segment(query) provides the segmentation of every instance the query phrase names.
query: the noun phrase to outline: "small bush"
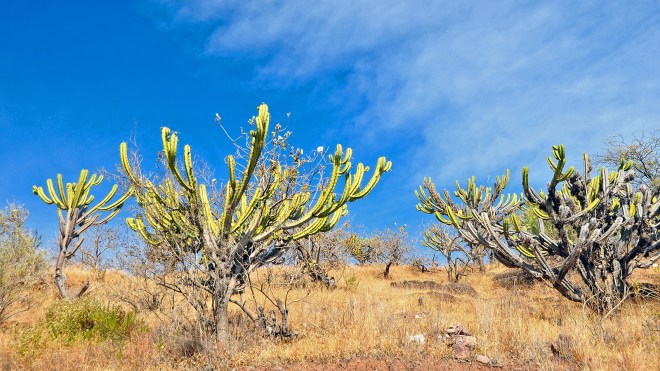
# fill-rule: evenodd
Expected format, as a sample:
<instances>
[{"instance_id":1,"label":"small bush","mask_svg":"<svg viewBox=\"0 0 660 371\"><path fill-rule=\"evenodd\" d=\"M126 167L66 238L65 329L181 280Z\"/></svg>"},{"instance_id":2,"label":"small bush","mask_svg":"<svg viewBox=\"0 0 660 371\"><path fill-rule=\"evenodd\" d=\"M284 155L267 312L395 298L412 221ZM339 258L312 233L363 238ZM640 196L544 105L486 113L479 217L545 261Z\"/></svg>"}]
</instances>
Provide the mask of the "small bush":
<instances>
[{"instance_id":1,"label":"small bush","mask_svg":"<svg viewBox=\"0 0 660 371\"><path fill-rule=\"evenodd\" d=\"M29 212L21 206L10 205L0 210L0 323L19 313L29 310L31 305L29 296L24 293L28 288L43 275L46 265L43 251L37 250L40 242L36 233L29 231L24 225Z\"/></svg>"},{"instance_id":2,"label":"small bush","mask_svg":"<svg viewBox=\"0 0 660 371\"><path fill-rule=\"evenodd\" d=\"M361 283L355 274L351 274L351 275L345 278L346 289L350 291L358 290L357 289L359 285Z\"/></svg>"},{"instance_id":3,"label":"small bush","mask_svg":"<svg viewBox=\"0 0 660 371\"><path fill-rule=\"evenodd\" d=\"M50 341L56 341L60 344L70 344L81 341L123 341L129 338L132 334L141 331L142 327L134 311L126 311L118 306L107 305L91 299L70 301L57 301L49 308L44 317L35 327L25 330L19 335L19 351L23 354L42 348Z\"/></svg>"}]
</instances>

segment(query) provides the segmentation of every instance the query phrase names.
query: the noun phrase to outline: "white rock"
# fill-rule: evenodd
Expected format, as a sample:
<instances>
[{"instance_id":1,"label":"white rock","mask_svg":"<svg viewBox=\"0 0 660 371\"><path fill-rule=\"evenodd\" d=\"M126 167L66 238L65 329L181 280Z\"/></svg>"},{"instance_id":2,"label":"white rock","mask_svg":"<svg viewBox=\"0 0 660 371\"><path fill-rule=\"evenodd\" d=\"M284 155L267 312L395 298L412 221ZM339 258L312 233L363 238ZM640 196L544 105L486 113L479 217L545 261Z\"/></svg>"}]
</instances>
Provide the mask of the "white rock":
<instances>
[{"instance_id":1,"label":"white rock","mask_svg":"<svg viewBox=\"0 0 660 371\"><path fill-rule=\"evenodd\" d=\"M488 356L482 355L477 355L475 358L476 361L481 363L484 364L489 364L491 360L490 359Z\"/></svg>"},{"instance_id":2,"label":"white rock","mask_svg":"<svg viewBox=\"0 0 660 371\"><path fill-rule=\"evenodd\" d=\"M423 334L418 334L409 337L409 342L412 342L420 344L424 344L425 342L425 338Z\"/></svg>"}]
</instances>

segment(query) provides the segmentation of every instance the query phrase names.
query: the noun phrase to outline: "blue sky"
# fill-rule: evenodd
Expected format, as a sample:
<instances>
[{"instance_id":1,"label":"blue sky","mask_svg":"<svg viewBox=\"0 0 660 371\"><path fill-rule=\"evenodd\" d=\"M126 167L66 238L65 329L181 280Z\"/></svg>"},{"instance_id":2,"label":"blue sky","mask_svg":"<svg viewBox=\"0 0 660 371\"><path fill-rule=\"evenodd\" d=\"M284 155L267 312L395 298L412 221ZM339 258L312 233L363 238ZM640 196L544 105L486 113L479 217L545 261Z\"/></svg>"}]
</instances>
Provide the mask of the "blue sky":
<instances>
[{"instance_id":1,"label":"blue sky","mask_svg":"<svg viewBox=\"0 0 660 371\"><path fill-rule=\"evenodd\" d=\"M3 2L0 13L0 153L3 175L0 179L0 200L22 203L31 211L30 222L49 241L55 238L55 209L40 202L30 189L61 172L70 180L82 169L113 169L118 162L118 144L134 135L147 164L154 161L160 144L159 127L166 125L180 133L181 141L192 145L193 152L215 166L219 180L226 176L223 161L231 146L212 120L218 111L226 128L238 131L262 101L269 104L274 121L286 121L286 113L291 112L292 144L307 150L341 143L354 149L354 160L372 164L383 154L395 163L372 195L349 206L354 223L376 228L407 223L415 235L421 223L432 219L415 211L414 188L430 175L439 187L453 187L454 182L474 175L483 182L512 168L511 191L520 191L520 168L529 164L533 183L542 188L550 175L544 160L553 144L565 143L572 163L577 163L582 152L596 153L606 137L620 132L626 136L660 127L660 6L655 2L576 2L356 1L195 1L155 1L71 2L35 1Z\"/></svg>"}]
</instances>

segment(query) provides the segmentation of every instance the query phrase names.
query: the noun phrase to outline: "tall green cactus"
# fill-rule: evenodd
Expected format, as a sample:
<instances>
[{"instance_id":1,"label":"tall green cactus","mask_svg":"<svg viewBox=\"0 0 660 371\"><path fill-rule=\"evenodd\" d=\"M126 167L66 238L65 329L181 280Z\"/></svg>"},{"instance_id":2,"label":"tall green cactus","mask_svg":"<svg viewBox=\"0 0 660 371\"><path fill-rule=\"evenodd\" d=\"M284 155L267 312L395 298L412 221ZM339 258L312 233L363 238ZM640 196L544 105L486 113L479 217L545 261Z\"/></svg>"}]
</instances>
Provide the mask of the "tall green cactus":
<instances>
[{"instance_id":1,"label":"tall green cactus","mask_svg":"<svg viewBox=\"0 0 660 371\"><path fill-rule=\"evenodd\" d=\"M159 184L155 184L136 172L130 162L126 143L121 144L120 151L122 166L134 188L138 190L135 194L142 212L134 218L128 218L126 223L149 243L161 258L179 261L190 256L196 256L205 266L197 277L208 284L200 284L212 297L217 336L225 339L227 335L227 305L233 294L242 290L246 283L246 276L256 268L279 259L290 246L289 242L331 230L347 212L346 205L367 195L377 184L382 174L391 168L391 163L383 157L379 158L370 180L363 186L362 181L369 168L359 163L352 174L352 151L337 144L335 152L329 156L330 176L320 184L303 183L299 162L286 163L272 153L277 147L276 131L272 132L272 140L268 140L270 118L267 105L263 104L258 107L258 116L254 119L255 129L249 132L248 154L240 169L234 156L227 156L228 180L224 187L222 207L213 207L206 184L199 184L195 174L190 146L184 146L184 160L181 169L177 159L178 135L167 128L162 129L164 161L171 176ZM343 177L343 188L340 194L334 193L340 182Z\"/></svg>"},{"instance_id":2,"label":"tall green cactus","mask_svg":"<svg viewBox=\"0 0 660 371\"><path fill-rule=\"evenodd\" d=\"M88 170L82 169L77 182L64 184L61 173L57 175L57 190L51 178L46 181L48 196L42 187L33 186L33 193L38 196L47 204L55 204L59 219L59 233L58 242L59 252L56 264L54 280L61 298L69 298L66 286L66 278L63 272L64 263L73 257L84 241L83 233L93 226L104 224L113 218L120 210L126 200L130 195L129 191L111 203L119 187L115 184L104 198L92 206L95 196L90 194L92 187L97 186L102 182L104 176L98 176L94 174L88 179ZM78 297L87 289L87 285L78 293ZM109 213L100 219L102 212Z\"/></svg>"},{"instance_id":3,"label":"tall green cactus","mask_svg":"<svg viewBox=\"0 0 660 371\"><path fill-rule=\"evenodd\" d=\"M630 162L622 161L616 172L601 168L595 176L591 177L592 167L586 153L583 160L584 170L583 176L573 167L566 168L566 156L564 146L553 146L553 157L547 157L553 174L546 191L537 193L529 184L527 166L522 171L522 182L525 199L524 205L516 196L500 196L508 176L498 179L494 188L477 188L472 180L466 191L460 188L454 193L462 202L461 207L454 203L446 190L442 198L430 180L426 179L416 196L420 199L419 210L428 213L434 213L441 222L452 225L466 242L482 244L493 251L495 257L507 266L522 268L535 277L547 280L568 299L584 303L600 313L610 313L631 293L627 279L635 268L647 268L660 258L660 235L658 228L660 217L660 187L650 188L644 185L634 190L632 184L635 175ZM538 218L538 228L526 228L519 218L516 208L525 206ZM546 233L547 222L553 226L553 233ZM581 280L567 274L574 270ZM494 204L494 198L499 196L501 201Z\"/></svg>"}]
</instances>

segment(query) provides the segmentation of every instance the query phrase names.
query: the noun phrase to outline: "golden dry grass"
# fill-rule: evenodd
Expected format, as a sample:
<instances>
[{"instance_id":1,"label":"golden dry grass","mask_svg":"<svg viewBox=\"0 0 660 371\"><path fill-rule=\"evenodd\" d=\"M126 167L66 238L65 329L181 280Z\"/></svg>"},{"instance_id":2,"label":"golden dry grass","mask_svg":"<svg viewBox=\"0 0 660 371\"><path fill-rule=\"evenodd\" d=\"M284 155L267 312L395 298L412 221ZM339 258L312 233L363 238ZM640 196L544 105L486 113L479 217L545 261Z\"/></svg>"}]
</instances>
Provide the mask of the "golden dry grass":
<instances>
[{"instance_id":1,"label":"golden dry grass","mask_svg":"<svg viewBox=\"0 0 660 371\"><path fill-rule=\"evenodd\" d=\"M437 338L451 323L460 323L479 339L476 353L488 355L506 369L521 367L525 369L604 369L657 370L660 347L660 301L630 302L623 305L621 312L603 320L581 305L567 301L551 288L539 282L528 288L503 288L494 283L493 276L504 268L491 265L487 273L470 275L463 281L475 288L478 293L476 297L454 294L454 301L430 294L428 289L403 289L391 287L390 282L401 280L430 280L442 283L448 281L443 270L422 273L409 266L392 267L392 280L382 279L382 267L350 267L342 272L334 272L340 286L338 290L312 289L295 289L289 294L290 299L301 299L290 305L291 327L300 333L296 341L286 342L240 335L245 326L237 310L232 310L236 340L230 346L231 357L215 357L216 366L222 368L246 366L281 366L328 365L351 359L390 359L425 360L441 364L452 357L452 350ZM23 328L34 326L55 299L55 291L48 285L41 285L32 291L38 305L32 310L0 328L0 368L55 369L182 369L200 366L206 361L203 353L183 358L159 341L162 337L155 335L164 326L147 311L140 313L149 330L121 343L82 342L67 346L51 344L29 357L18 355L16 335ZM109 272L104 279L93 281L90 295L105 300L125 284L126 278L117 272ZM561 333L570 336L573 345L559 356L553 354L549 346ZM79 287L90 276L89 272L74 268L67 272L72 287ZM635 275L635 280L660 283L660 271L645 271ZM427 341L422 345L409 342L409 336L423 334Z\"/></svg>"}]
</instances>

